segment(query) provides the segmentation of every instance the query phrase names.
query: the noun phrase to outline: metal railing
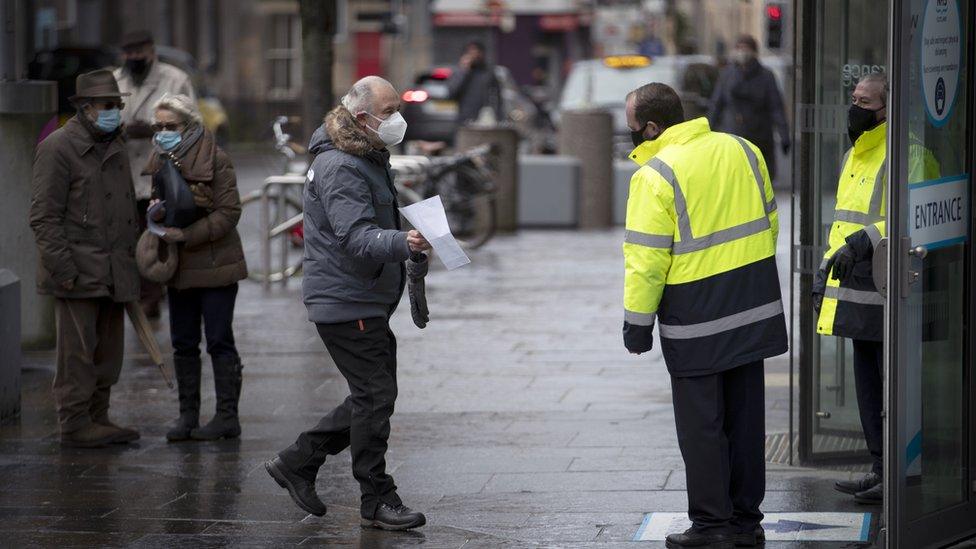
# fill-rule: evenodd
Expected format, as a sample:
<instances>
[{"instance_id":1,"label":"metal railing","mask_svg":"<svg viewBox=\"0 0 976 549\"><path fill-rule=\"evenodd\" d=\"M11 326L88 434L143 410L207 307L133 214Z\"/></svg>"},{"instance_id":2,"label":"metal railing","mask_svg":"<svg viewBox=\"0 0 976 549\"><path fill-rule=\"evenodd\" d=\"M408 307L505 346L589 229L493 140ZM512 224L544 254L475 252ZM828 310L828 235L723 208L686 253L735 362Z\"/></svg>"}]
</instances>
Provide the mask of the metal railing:
<instances>
[{"instance_id":1,"label":"metal railing","mask_svg":"<svg viewBox=\"0 0 976 549\"><path fill-rule=\"evenodd\" d=\"M260 221L263 232L262 247L262 266L266 275L263 281L264 289L269 291L272 281L285 281L289 278L288 251L289 241L285 238L280 239L280 269L281 277L272 277L272 239L293 228L303 222L303 213L299 213L286 220L280 220L280 212L287 211L288 189L295 186L303 186L306 180L305 175L278 175L266 178L261 190L260 201ZM270 212L273 188L278 190L274 198L277 202L277 210L279 219L275 219L273 227Z\"/></svg>"}]
</instances>

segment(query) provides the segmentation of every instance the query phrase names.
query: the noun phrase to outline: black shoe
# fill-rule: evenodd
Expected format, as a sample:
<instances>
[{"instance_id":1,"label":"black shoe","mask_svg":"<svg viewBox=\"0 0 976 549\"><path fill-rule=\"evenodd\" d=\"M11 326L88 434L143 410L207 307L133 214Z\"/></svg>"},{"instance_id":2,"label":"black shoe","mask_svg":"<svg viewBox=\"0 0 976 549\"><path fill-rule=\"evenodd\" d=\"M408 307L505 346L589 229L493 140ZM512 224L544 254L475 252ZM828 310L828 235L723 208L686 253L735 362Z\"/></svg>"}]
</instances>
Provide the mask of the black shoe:
<instances>
[{"instance_id":1,"label":"black shoe","mask_svg":"<svg viewBox=\"0 0 976 549\"><path fill-rule=\"evenodd\" d=\"M883 483L880 483L868 489L855 494L855 502L868 505L881 505L883 502L884 489L883 491Z\"/></svg>"},{"instance_id":2,"label":"black shoe","mask_svg":"<svg viewBox=\"0 0 976 549\"><path fill-rule=\"evenodd\" d=\"M669 534L666 538L666 547L673 549L687 547L706 547L714 549L734 549L735 544L733 536L729 534L715 534L703 532L698 532L691 528L680 534Z\"/></svg>"},{"instance_id":3,"label":"black shoe","mask_svg":"<svg viewBox=\"0 0 976 549\"><path fill-rule=\"evenodd\" d=\"M213 362L215 389L217 400L215 416L204 427L193 429L190 433L190 438L197 440L212 440L236 438L240 436L241 430L238 415L238 405L242 382L242 366L239 358L214 357Z\"/></svg>"},{"instance_id":4,"label":"black shoe","mask_svg":"<svg viewBox=\"0 0 976 549\"><path fill-rule=\"evenodd\" d=\"M384 530L405 530L422 526L426 524L426 518L422 513L414 511L403 505L392 506L382 502L377 508L372 519L362 517L361 522L362 527L367 527L376 528Z\"/></svg>"},{"instance_id":5,"label":"black shoe","mask_svg":"<svg viewBox=\"0 0 976 549\"><path fill-rule=\"evenodd\" d=\"M302 510L316 516L324 516L328 510L316 493L314 483L295 474L281 461L280 457L276 457L265 463L265 467L270 476L282 487L286 489L293 500Z\"/></svg>"},{"instance_id":6,"label":"black shoe","mask_svg":"<svg viewBox=\"0 0 976 549\"><path fill-rule=\"evenodd\" d=\"M201 361L199 357L190 358L174 357L174 366L178 387L180 415L175 425L166 433L166 439L171 442L190 440L191 431L199 427Z\"/></svg>"},{"instance_id":7,"label":"black shoe","mask_svg":"<svg viewBox=\"0 0 976 549\"><path fill-rule=\"evenodd\" d=\"M734 535L734 543L736 547L752 547L765 545L765 536L764 529L760 526L755 528L753 532L741 532Z\"/></svg>"},{"instance_id":8,"label":"black shoe","mask_svg":"<svg viewBox=\"0 0 976 549\"><path fill-rule=\"evenodd\" d=\"M846 494L855 495L859 493L872 488L881 483L881 477L874 473L869 473L859 480L843 481L836 482L834 486L835 490Z\"/></svg>"}]
</instances>

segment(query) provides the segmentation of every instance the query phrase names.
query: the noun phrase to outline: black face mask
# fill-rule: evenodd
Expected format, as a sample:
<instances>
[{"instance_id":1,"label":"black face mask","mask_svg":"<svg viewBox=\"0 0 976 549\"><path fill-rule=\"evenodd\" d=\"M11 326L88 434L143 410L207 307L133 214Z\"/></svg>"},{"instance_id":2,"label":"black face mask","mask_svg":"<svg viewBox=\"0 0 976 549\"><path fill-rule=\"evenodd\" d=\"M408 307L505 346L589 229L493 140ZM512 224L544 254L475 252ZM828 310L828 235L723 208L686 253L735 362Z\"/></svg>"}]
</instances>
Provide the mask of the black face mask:
<instances>
[{"instance_id":1,"label":"black face mask","mask_svg":"<svg viewBox=\"0 0 976 549\"><path fill-rule=\"evenodd\" d=\"M646 141L652 141L657 139L660 135L660 133L649 139L646 139L643 134L646 127L646 123L642 129L637 131L631 130L631 137L634 148Z\"/></svg>"},{"instance_id":2,"label":"black face mask","mask_svg":"<svg viewBox=\"0 0 976 549\"><path fill-rule=\"evenodd\" d=\"M848 131L852 144L865 132L878 125L876 113L882 109L873 110L868 109L852 104L849 109L848 118Z\"/></svg>"},{"instance_id":3,"label":"black face mask","mask_svg":"<svg viewBox=\"0 0 976 549\"><path fill-rule=\"evenodd\" d=\"M133 76L140 77L144 76L148 71L151 65L148 59L142 58L126 59L125 64L126 68Z\"/></svg>"}]
</instances>

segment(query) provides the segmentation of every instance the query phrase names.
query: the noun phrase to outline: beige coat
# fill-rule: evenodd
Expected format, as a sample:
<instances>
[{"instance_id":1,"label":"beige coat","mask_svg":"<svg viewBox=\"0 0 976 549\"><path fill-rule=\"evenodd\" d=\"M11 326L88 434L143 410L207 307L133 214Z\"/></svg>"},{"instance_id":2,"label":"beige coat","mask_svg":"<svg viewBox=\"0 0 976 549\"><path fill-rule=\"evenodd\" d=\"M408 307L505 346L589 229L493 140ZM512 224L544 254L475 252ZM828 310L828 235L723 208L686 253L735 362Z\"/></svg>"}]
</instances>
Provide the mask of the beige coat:
<instances>
[{"instance_id":1,"label":"beige coat","mask_svg":"<svg viewBox=\"0 0 976 549\"><path fill-rule=\"evenodd\" d=\"M157 60L152 66L145 79L141 84L137 84L125 68L119 68L113 71L121 92L128 92L132 94L124 99L125 107L122 111L122 123L127 124L137 121L151 124L154 104L166 94L184 94L195 100L196 96L189 76L179 68ZM129 139L128 150L132 176L138 201L150 198L151 190L151 179L142 175L142 168L149 162L153 149L151 137L144 139Z\"/></svg>"},{"instance_id":2,"label":"beige coat","mask_svg":"<svg viewBox=\"0 0 976 549\"><path fill-rule=\"evenodd\" d=\"M208 185L212 192L213 204L206 209L206 215L183 230L186 241L179 244L179 261L176 274L167 284L178 289L216 287L230 285L247 277L247 269L240 237L236 229L241 213L241 202L236 183L236 176L229 158L216 144L212 133L205 129L203 134L190 150L179 161L181 174L189 185ZM158 155L153 155L143 174L155 174L162 165Z\"/></svg>"},{"instance_id":3,"label":"beige coat","mask_svg":"<svg viewBox=\"0 0 976 549\"><path fill-rule=\"evenodd\" d=\"M108 143L96 143L89 132L75 116L37 146L33 165L32 194L29 217L39 251L38 292L62 298L83 298L110 297L119 302L136 300L139 295L139 279L134 257L134 251L139 229L129 161L125 151L124 137L117 137ZM68 291L61 286L65 281L74 281L74 288Z\"/></svg>"}]
</instances>

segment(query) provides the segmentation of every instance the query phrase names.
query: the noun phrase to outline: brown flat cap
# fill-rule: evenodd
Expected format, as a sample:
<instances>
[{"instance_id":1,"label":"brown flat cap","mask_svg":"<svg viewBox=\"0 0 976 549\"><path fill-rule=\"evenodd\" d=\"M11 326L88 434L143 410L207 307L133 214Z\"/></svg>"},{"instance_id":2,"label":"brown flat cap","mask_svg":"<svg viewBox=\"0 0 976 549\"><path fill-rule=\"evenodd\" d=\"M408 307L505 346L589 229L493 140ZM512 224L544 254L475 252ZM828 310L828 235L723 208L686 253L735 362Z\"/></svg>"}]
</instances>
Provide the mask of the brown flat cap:
<instances>
[{"instance_id":1,"label":"brown flat cap","mask_svg":"<svg viewBox=\"0 0 976 549\"><path fill-rule=\"evenodd\" d=\"M121 47L124 49L154 43L154 39L152 33L147 30L137 30L124 34L121 40Z\"/></svg>"},{"instance_id":2,"label":"brown flat cap","mask_svg":"<svg viewBox=\"0 0 976 549\"><path fill-rule=\"evenodd\" d=\"M68 98L71 102L80 99L119 98L132 94L128 93L121 93L117 82L111 70L105 69L100 69L78 75L76 79L76 94Z\"/></svg>"}]
</instances>

